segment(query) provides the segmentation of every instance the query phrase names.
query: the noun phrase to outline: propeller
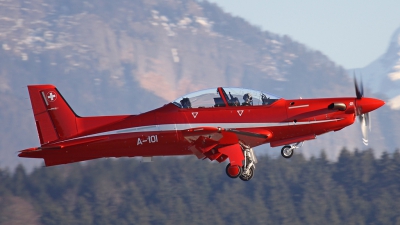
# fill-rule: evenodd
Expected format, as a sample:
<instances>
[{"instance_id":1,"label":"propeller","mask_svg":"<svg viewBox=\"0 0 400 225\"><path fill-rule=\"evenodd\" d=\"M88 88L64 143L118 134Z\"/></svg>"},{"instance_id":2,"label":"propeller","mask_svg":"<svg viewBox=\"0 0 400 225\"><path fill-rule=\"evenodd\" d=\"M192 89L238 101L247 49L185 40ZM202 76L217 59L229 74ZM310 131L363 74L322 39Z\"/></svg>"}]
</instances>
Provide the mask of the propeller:
<instances>
[{"instance_id":1,"label":"propeller","mask_svg":"<svg viewBox=\"0 0 400 225\"><path fill-rule=\"evenodd\" d=\"M357 99L361 99L363 96L364 95L362 79L360 83L358 83L356 78L354 73L354 82L355 88Z\"/></svg>"},{"instance_id":2,"label":"propeller","mask_svg":"<svg viewBox=\"0 0 400 225\"><path fill-rule=\"evenodd\" d=\"M371 124L369 114L369 112L365 113L362 113L362 108L357 103L356 108L356 114L360 123L362 132L363 138L362 138L364 145L368 145L368 134L370 130L371 132ZM364 92L362 80L360 81L362 82L358 83L356 78L354 74L354 82L357 99L360 100L363 98L364 94Z\"/></svg>"}]
</instances>

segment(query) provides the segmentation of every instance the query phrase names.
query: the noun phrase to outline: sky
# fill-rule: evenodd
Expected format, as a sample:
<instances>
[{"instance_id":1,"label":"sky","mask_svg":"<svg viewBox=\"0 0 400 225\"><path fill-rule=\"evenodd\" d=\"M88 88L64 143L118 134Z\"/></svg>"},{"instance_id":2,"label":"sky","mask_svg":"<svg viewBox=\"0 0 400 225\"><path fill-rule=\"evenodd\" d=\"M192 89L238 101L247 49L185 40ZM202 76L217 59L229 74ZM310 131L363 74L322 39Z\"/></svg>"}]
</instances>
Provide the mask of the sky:
<instances>
[{"instance_id":1,"label":"sky","mask_svg":"<svg viewBox=\"0 0 400 225\"><path fill-rule=\"evenodd\" d=\"M312 49L320 51L336 63L348 69L359 68L365 67L384 53L388 46L392 36L396 29L400 27L400 0L384 0L380 1L372 0L328 0L324 1L318 0L208 0L217 4L224 9L224 11L243 18L252 24L260 27L264 30L281 35L286 35Z\"/></svg>"}]
</instances>

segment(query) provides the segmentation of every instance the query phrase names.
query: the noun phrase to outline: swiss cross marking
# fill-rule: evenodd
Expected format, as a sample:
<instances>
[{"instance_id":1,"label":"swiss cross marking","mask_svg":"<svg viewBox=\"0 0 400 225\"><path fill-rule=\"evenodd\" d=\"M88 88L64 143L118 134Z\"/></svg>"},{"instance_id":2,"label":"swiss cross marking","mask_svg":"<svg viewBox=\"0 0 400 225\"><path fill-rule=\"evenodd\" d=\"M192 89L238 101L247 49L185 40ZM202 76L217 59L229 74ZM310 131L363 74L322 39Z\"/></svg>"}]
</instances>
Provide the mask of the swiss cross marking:
<instances>
[{"instance_id":1,"label":"swiss cross marking","mask_svg":"<svg viewBox=\"0 0 400 225\"><path fill-rule=\"evenodd\" d=\"M53 92L51 91L47 93L47 97L50 102L54 102L57 98L57 95Z\"/></svg>"},{"instance_id":2,"label":"swiss cross marking","mask_svg":"<svg viewBox=\"0 0 400 225\"><path fill-rule=\"evenodd\" d=\"M243 113L243 110L237 110L237 111L240 117Z\"/></svg>"},{"instance_id":3,"label":"swiss cross marking","mask_svg":"<svg viewBox=\"0 0 400 225\"><path fill-rule=\"evenodd\" d=\"M198 114L198 112L192 112L193 117L196 118Z\"/></svg>"}]
</instances>

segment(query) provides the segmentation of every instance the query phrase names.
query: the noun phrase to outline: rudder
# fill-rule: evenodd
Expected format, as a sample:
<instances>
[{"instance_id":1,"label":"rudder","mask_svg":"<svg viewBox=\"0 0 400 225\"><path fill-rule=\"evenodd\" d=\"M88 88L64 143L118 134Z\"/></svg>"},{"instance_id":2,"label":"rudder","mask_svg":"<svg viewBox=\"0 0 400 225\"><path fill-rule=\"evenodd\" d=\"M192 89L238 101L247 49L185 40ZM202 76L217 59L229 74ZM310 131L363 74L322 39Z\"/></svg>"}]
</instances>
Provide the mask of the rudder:
<instances>
[{"instance_id":1,"label":"rudder","mask_svg":"<svg viewBox=\"0 0 400 225\"><path fill-rule=\"evenodd\" d=\"M54 85L28 85L28 89L30 97L38 134L41 145L60 140L63 140L74 136L78 134L76 123L77 116Z\"/></svg>"}]
</instances>

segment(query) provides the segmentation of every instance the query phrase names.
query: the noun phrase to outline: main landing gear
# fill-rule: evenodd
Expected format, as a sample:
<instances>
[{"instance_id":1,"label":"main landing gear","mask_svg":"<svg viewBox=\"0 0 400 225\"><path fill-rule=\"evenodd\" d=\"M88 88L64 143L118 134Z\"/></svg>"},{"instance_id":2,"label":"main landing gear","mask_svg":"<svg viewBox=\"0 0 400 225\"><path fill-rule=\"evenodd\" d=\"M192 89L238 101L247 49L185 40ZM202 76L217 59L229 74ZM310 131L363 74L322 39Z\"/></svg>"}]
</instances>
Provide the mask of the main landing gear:
<instances>
[{"instance_id":1,"label":"main landing gear","mask_svg":"<svg viewBox=\"0 0 400 225\"><path fill-rule=\"evenodd\" d=\"M242 167L241 167L237 165L232 165L229 163L226 167L226 174L231 178L235 178L239 177L241 180L245 181L249 181L254 175L255 165L257 162L253 149L246 145L242 144L241 145L242 149L245 157L244 162Z\"/></svg>"},{"instance_id":2,"label":"main landing gear","mask_svg":"<svg viewBox=\"0 0 400 225\"><path fill-rule=\"evenodd\" d=\"M297 142L296 144L288 145L284 146L281 150L281 154L284 158L288 158L292 157L293 153L294 153L294 149L300 148L303 144L305 142Z\"/></svg>"}]
</instances>

